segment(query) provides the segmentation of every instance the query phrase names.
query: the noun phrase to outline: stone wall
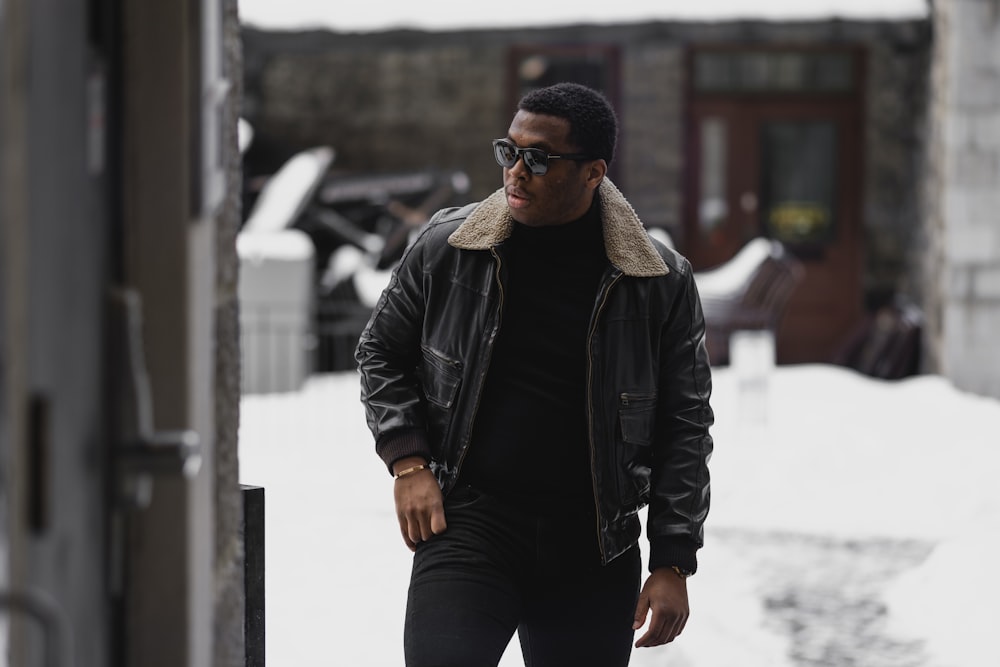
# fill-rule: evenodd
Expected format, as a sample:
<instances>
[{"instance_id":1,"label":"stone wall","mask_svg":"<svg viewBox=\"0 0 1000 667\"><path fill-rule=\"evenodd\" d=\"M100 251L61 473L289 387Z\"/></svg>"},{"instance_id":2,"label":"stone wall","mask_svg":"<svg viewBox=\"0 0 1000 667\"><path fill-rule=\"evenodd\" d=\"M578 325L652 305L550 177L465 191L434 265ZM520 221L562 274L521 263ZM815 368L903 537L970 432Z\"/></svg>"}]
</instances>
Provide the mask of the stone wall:
<instances>
[{"instance_id":1,"label":"stone wall","mask_svg":"<svg viewBox=\"0 0 1000 667\"><path fill-rule=\"evenodd\" d=\"M506 107L505 50L497 40L449 39L436 40L402 32L368 36L305 34L294 52L269 43L267 34L251 33L245 38L248 66L261 57L261 51L270 51L256 72L247 71L248 117L255 128L255 145L247 159L261 161L248 167L264 172L275 169L291 151L325 144L335 148L334 170L388 172L421 169L463 169L476 184L474 196L478 199L499 185L488 140L504 134L510 118Z\"/></svg>"},{"instance_id":2,"label":"stone wall","mask_svg":"<svg viewBox=\"0 0 1000 667\"><path fill-rule=\"evenodd\" d=\"M921 193L926 165L927 107L929 82L930 48L929 26L924 23L895 26L891 30L874 29L873 39L867 42L868 53L865 116L865 172L862 216L865 228L865 269L864 290L870 307L879 306L899 294L911 301L920 301L922 258L927 250L927 243L920 233L922 216Z\"/></svg>"},{"instance_id":3,"label":"stone wall","mask_svg":"<svg viewBox=\"0 0 1000 667\"><path fill-rule=\"evenodd\" d=\"M932 169L928 178L928 206L927 235L932 244L928 259L928 310L933 316L931 320L930 355L940 370L962 388L1000 398L1000 258L1000 0L940 0L935 3L935 63L934 67Z\"/></svg>"},{"instance_id":4,"label":"stone wall","mask_svg":"<svg viewBox=\"0 0 1000 667\"><path fill-rule=\"evenodd\" d=\"M686 82L684 52L679 44L653 42L628 53L624 59L622 71L621 137L622 185L626 189L632 204L646 224L670 228L676 232L682 224L683 158L683 90Z\"/></svg>"}]
</instances>

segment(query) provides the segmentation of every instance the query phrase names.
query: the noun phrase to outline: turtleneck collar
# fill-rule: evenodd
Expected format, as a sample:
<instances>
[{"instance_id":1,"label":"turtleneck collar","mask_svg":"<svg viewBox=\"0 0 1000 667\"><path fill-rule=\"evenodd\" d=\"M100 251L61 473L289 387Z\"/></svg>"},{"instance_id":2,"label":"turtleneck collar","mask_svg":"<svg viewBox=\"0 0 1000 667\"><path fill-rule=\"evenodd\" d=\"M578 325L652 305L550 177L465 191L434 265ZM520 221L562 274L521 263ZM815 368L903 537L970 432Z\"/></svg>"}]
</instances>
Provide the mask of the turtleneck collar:
<instances>
[{"instance_id":1,"label":"turtleneck collar","mask_svg":"<svg viewBox=\"0 0 1000 667\"><path fill-rule=\"evenodd\" d=\"M531 226L514 221L511 232L511 241L518 245L571 247L584 246L592 247L596 245L603 249L603 243L600 211L599 196L595 194L594 200L591 206L583 216L567 223L555 225Z\"/></svg>"}]
</instances>

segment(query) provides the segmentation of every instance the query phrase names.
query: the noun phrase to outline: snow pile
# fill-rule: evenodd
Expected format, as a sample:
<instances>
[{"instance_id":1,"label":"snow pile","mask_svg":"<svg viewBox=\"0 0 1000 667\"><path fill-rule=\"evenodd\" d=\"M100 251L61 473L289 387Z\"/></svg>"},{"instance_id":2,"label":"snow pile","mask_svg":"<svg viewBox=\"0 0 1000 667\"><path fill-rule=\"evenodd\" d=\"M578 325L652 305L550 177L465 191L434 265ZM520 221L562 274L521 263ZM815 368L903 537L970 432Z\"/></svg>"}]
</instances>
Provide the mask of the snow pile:
<instances>
[{"instance_id":1,"label":"snow pile","mask_svg":"<svg viewBox=\"0 0 1000 667\"><path fill-rule=\"evenodd\" d=\"M669 646L635 651L632 665L779 667L846 664L963 667L1000 664L1000 649L991 634L1000 619L1000 499L995 482L1000 478L1000 401L961 393L940 377L926 376L895 382L875 381L844 369L820 365L780 367L751 385L733 368L715 371L716 451L712 461L713 502L699 574L689 582L693 616L680 640ZM266 487L267 573L267 647L269 664L382 666L402 664L401 633L410 555L402 543L393 512L391 479L375 455L360 404L357 375L348 372L310 378L301 392L244 398L241 430L241 480ZM521 665L515 639L501 665ZM864 644L849 635L859 623L870 630ZM813 656L854 650L854 655L822 661ZM913 657L905 661L879 655L902 651Z\"/></svg>"},{"instance_id":2,"label":"snow pile","mask_svg":"<svg viewBox=\"0 0 1000 667\"><path fill-rule=\"evenodd\" d=\"M375 31L401 27L434 30L587 24L607 24L662 20L712 21L746 19L783 20L805 20L838 17L848 19L902 19L925 18L929 12L926 0L815 0L809 3L798 0L769 0L765 2L746 0L702 0L696 3L664 2L660 0L622 0L612 3L581 3L575 0L550 0L532 5L529 11L505 4L480 4L457 12L453 2L436 0L422 2L356 3L348 9L327 0L287 0L277 3L272 0L240 0L240 15L246 24L265 29L289 30L323 28L345 31Z\"/></svg>"}]
</instances>

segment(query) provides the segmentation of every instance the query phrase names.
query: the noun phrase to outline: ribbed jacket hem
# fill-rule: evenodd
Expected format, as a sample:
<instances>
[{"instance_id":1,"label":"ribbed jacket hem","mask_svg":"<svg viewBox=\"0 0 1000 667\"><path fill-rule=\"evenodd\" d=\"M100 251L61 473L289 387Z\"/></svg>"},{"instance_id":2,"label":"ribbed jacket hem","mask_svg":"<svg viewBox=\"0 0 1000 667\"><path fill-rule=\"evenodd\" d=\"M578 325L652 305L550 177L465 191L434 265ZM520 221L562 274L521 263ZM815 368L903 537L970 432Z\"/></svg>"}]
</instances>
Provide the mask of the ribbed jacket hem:
<instances>
[{"instance_id":1,"label":"ribbed jacket hem","mask_svg":"<svg viewBox=\"0 0 1000 667\"><path fill-rule=\"evenodd\" d=\"M376 442L376 452L385 464L391 475L394 462L412 456L419 456L430 462L431 454L425 435L420 431L416 430L405 430L387 433Z\"/></svg>"},{"instance_id":2,"label":"ribbed jacket hem","mask_svg":"<svg viewBox=\"0 0 1000 667\"><path fill-rule=\"evenodd\" d=\"M648 568L650 572L661 567L671 567L676 566L693 574L697 569L697 548L688 538L667 537L665 538L654 538L650 540L650 554Z\"/></svg>"}]
</instances>

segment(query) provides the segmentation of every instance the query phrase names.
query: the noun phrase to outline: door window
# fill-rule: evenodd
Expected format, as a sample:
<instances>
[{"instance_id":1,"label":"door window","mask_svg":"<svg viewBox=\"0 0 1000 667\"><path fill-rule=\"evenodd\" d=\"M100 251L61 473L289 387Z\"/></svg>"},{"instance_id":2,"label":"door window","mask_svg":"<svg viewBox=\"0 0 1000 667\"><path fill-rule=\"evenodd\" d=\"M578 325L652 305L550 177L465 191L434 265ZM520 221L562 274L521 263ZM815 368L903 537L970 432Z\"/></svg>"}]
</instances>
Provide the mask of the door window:
<instances>
[{"instance_id":1,"label":"door window","mask_svg":"<svg viewBox=\"0 0 1000 667\"><path fill-rule=\"evenodd\" d=\"M810 246L829 242L834 236L835 215L836 129L831 121L808 121L802 122L773 121L763 123L761 129L761 194L762 218L766 235L793 246Z\"/></svg>"},{"instance_id":2,"label":"door window","mask_svg":"<svg viewBox=\"0 0 1000 667\"><path fill-rule=\"evenodd\" d=\"M773 51L733 50L729 51L703 51L695 54L693 74L695 90L700 93L849 93L854 86L854 70L853 53L847 52L773 50Z\"/></svg>"},{"instance_id":3,"label":"door window","mask_svg":"<svg viewBox=\"0 0 1000 667\"><path fill-rule=\"evenodd\" d=\"M728 215L727 188L728 139L726 122L724 118L713 116L702 118L700 126L700 146L701 150L700 171L700 199L698 203L698 226L702 236L709 237L717 230L725 226Z\"/></svg>"}]
</instances>

